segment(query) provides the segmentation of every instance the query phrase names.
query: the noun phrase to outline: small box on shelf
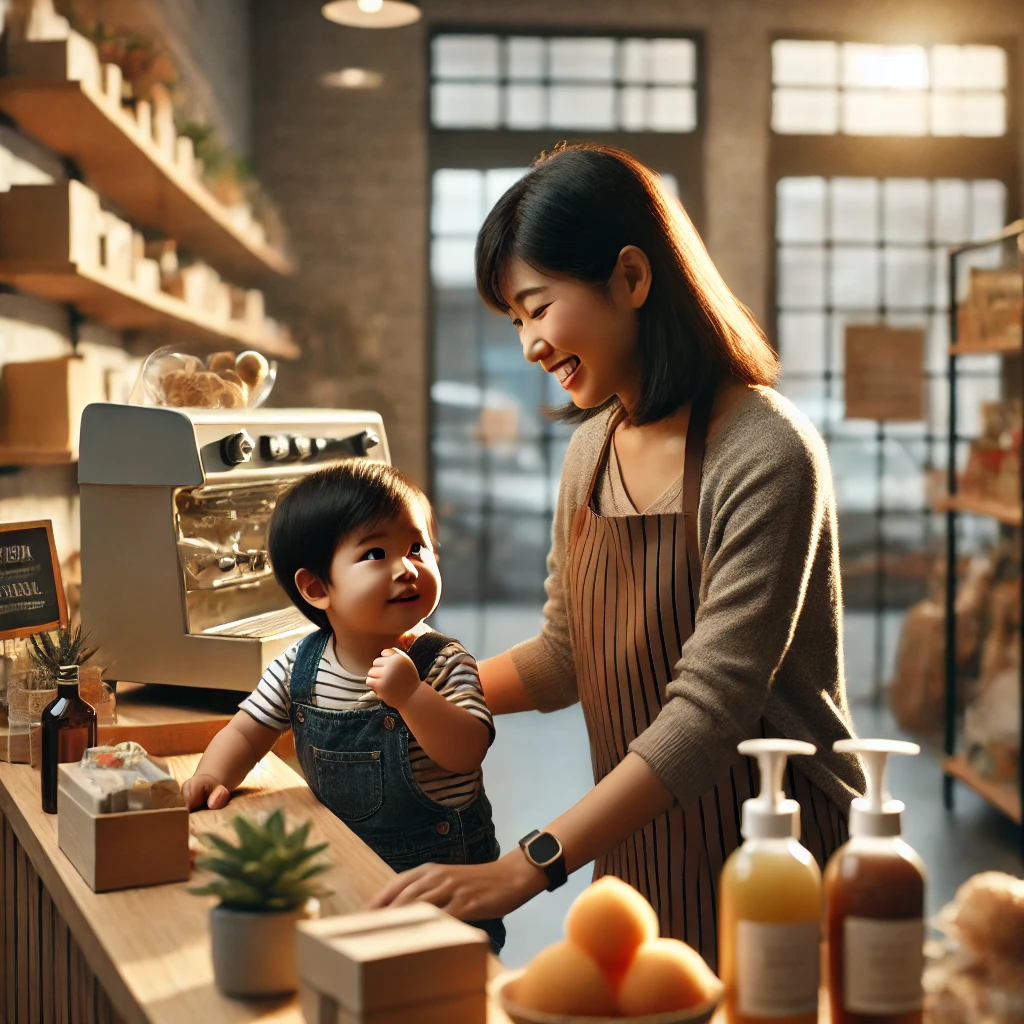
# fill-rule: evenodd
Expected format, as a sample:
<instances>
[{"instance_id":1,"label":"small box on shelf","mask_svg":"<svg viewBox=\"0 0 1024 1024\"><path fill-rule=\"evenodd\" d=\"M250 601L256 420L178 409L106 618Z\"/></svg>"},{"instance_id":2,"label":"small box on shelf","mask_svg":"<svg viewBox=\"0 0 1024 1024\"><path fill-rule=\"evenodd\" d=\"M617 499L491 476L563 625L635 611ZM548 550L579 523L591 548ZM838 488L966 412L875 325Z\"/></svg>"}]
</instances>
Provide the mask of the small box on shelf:
<instances>
[{"instance_id":1,"label":"small box on shelf","mask_svg":"<svg viewBox=\"0 0 1024 1024\"><path fill-rule=\"evenodd\" d=\"M101 265L101 236L104 217L97 194L78 181L71 180L57 184L18 186L0 194L0 259L13 259L44 262L69 262L92 269Z\"/></svg>"},{"instance_id":2,"label":"small box on shelf","mask_svg":"<svg viewBox=\"0 0 1024 1024\"><path fill-rule=\"evenodd\" d=\"M71 31L66 39L20 41L8 47L8 74L14 76L51 78L82 82L87 88L100 91L103 84L103 72L96 47L90 40L75 31Z\"/></svg>"},{"instance_id":3,"label":"small box on shelf","mask_svg":"<svg viewBox=\"0 0 1024 1024\"><path fill-rule=\"evenodd\" d=\"M297 962L301 981L300 998L308 1024L449 1024L484 1024L487 1015L486 994L489 942L486 934L424 903L297 924Z\"/></svg>"}]
</instances>

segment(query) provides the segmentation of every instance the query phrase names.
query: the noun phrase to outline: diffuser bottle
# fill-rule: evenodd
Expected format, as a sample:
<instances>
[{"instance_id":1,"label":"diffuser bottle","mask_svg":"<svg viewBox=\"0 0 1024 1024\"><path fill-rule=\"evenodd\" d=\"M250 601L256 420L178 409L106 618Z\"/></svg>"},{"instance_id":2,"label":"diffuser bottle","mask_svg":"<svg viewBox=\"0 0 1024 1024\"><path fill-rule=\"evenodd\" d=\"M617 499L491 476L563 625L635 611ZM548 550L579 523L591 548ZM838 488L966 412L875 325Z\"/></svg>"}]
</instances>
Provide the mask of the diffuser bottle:
<instances>
[{"instance_id":1,"label":"diffuser bottle","mask_svg":"<svg viewBox=\"0 0 1024 1024\"><path fill-rule=\"evenodd\" d=\"M59 763L78 762L87 748L97 744L97 726L95 710L79 696L79 665L60 666L57 682L57 696L41 712L41 775L42 809L48 813L57 813L57 783Z\"/></svg>"}]
</instances>

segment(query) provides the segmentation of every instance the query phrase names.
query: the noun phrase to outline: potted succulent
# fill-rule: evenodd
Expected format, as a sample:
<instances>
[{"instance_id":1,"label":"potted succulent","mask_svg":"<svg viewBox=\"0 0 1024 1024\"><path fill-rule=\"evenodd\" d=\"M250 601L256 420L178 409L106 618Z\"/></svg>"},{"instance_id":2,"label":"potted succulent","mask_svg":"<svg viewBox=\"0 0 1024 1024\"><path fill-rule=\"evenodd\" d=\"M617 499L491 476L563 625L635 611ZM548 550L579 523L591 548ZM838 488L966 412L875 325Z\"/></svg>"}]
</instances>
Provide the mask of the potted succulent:
<instances>
[{"instance_id":1,"label":"potted succulent","mask_svg":"<svg viewBox=\"0 0 1024 1024\"><path fill-rule=\"evenodd\" d=\"M61 626L53 633L43 632L31 636L28 651L32 667L20 673L8 695L11 724L34 725L39 723L42 710L56 697L58 676L61 666L83 664L96 653L97 648L86 646L81 627Z\"/></svg>"},{"instance_id":2,"label":"potted succulent","mask_svg":"<svg viewBox=\"0 0 1024 1024\"><path fill-rule=\"evenodd\" d=\"M232 822L238 841L237 845L212 832L197 837L212 852L197 859L196 864L217 876L205 885L189 890L195 894L217 896L220 901L210 912L213 963L216 984L225 994L239 996L267 995L294 992L298 987L295 959L295 923L303 917L314 916L313 900L326 893L311 881L330 866L315 859L329 844L308 845L311 821L287 832L283 811L278 808L261 824L239 815Z\"/></svg>"}]
</instances>

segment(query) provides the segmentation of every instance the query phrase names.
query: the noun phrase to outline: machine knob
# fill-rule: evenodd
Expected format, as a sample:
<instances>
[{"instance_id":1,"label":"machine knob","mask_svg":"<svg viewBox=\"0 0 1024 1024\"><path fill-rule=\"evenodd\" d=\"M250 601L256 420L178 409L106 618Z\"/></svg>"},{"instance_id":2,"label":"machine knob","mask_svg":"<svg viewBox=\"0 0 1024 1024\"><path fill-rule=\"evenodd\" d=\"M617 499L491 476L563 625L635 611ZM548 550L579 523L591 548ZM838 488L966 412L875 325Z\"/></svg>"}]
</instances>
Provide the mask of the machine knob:
<instances>
[{"instance_id":1,"label":"machine knob","mask_svg":"<svg viewBox=\"0 0 1024 1024\"><path fill-rule=\"evenodd\" d=\"M221 455L225 463L232 466L247 462L250 460L255 449L255 443L249 434L244 429L226 437L221 441Z\"/></svg>"},{"instance_id":2,"label":"machine knob","mask_svg":"<svg viewBox=\"0 0 1024 1024\"><path fill-rule=\"evenodd\" d=\"M301 460L308 458L313 450L313 443L311 438L299 436L293 436L289 438L289 445L291 457Z\"/></svg>"}]
</instances>

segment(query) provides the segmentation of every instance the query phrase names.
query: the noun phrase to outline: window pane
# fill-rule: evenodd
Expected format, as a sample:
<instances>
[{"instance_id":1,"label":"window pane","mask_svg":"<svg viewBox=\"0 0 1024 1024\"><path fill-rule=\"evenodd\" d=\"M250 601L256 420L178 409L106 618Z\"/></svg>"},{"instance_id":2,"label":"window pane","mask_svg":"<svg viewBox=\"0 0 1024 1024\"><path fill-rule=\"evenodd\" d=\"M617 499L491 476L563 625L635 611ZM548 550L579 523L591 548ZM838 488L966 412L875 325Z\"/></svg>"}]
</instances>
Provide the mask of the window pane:
<instances>
[{"instance_id":1,"label":"window pane","mask_svg":"<svg viewBox=\"0 0 1024 1024\"><path fill-rule=\"evenodd\" d=\"M972 230L971 235L973 239L983 238L999 231L1005 225L1006 191L1002 181L978 181L973 183L972 196Z\"/></svg>"},{"instance_id":2,"label":"window pane","mask_svg":"<svg viewBox=\"0 0 1024 1024\"><path fill-rule=\"evenodd\" d=\"M551 127L563 128L612 129L615 125L615 89L611 86L589 86L554 85L549 89Z\"/></svg>"},{"instance_id":3,"label":"window pane","mask_svg":"<svg viewBox=\"0 0 1024 1024\"><path fill-rule=\"evenodd\" d=\"M964 95L957 93L938 92L931 95L930 100L930 117L931 133L936 136L958 136L965 134L964 105Z\"/></svg>"},{"instance_id":4,"label":"window pane","mask_svg":"<svg viewBox=\"0 0 1024 1024\"><path fill-rule=\"evenodd\" d=\"M933 185L933 209L934 221L933 236L936 241L942 243L961 243L969 237L968 217L969 207L969 190L967 182L953 179L936 180Z\"/></svg>"},{"instance_id":5,"label":"window pane","mask_svg":"<svg viewBox=\"0 0 1024 1024\"><path fill-rule=\"evenodd\" d=\"M781 308L806 309L815 309L824 306L825 290L825 253L821 247L792 247L784 246L779 249L777 302Z\"/></svg>"},{"instance_id":6,"label":"window pane","mask_svg":"<svg viewBox=\"0 0 1024 1024\"><path fill-rule=\"evenodd\" d=\"M884 238L889 241L923 241L927 239L930 219L930 183L923 179L886 179L883 183Z\"/></svg>"},{"instance_id":7,"label":"window pane","mask_svg":"<svg viewBox=\"0 0 1024 1024\"><path fill-rule=\"evenodd\" d=\"M838 81L838 46L831 42L780 40L772 43L772 81L779 85L835 85Z\"/></svg>"},{"instance_id":8,"label":"window pane","mask_svg":"<svg viewBox=\"0 0 1024 1024\"><path fill-rule=\"evenodd\" d=\"M648 105L649 91L647 87L630 85L622 88L619 94L621 128L631 131L637 131L645 129L648 123Z\"/></svg>"},{"instance_id":9,"label":"window pane","mask_svg":"<svg viewBox=\"0 0 1024 1024\"><path fill-rule=\"evenodd\" d=\"M879 280L878 251L872 248L837 246L833 250L830 285L830 296L832 305L839 308L850 309L862 308L873 309L879 304Z\"/></svg>"},{"instance_id":10,"label":"window pane","mask_svg":"<svg viewBox=\"0 0 1024 1024\"><path fill-rule=\"evenodd\" d=\"M490 35L441 35L434 38L432 45L433 72L436 78L483 78L496 79L498 75L498 37Z\"/></svg>"},{"instance_id":11,"label":"window pane","mask_svg":"<svg viewBox=\"0 0 1024 1024\"><path fill-rule=\"evenodd\" d=\"M879 185L876 179L858 178L835 178L831 187L831 236L838 241L862 241L869 242L877 240L879 224Z\"/></svg>"},{"instance_id":12,"label":"window pane","mask_svg":"<svg viewBox=\"0 0 1024 1024\"><path fill-rule=\"evenodd\" d=\"M666 191L675 199L679 199L679 193L678 180L675 175L668 173L660 173L659 177Z\"/></svg>"},{"instance_id":13,"label":"window pane","mask_svg":"<svg viewBox=\"0 0 1024 1024\"><path fill-rule=\"evenodd\" d=\"M885 279L885 302L888 307L896 309L922 309L928 307L930 298L929 289L931 274L931 260L929 250L912 248L887 248L884 253Z\"/></svg>"},{"instance_id":14,"label":"window pane","mask_svg":"<svg viewBox=\"0 0 1024 1024\"><path fill-rule=\"evenodd\" d=\"M773 93L772 116L772 128L775 132L785 134L834 134L838 129L838 95L833 90L805 88L801 89L787 88L776 88Z\"/></svg>"},{"instance_id":15,"label":"window pane","mask_svg":"<svg viewBox=\"0 0 1024 1024\"><path fill-rule=\"evenodd\" d=\"M825 207L826 185L824 178L800 177L781 179L777 187L776 236L781 241L801 241L822 242L825 237Z\"/></svg>"},{"instance_id":16,"label":"window pane","mask_svg":"<svg viewBox=\"0 0 1024 1024\"><path fill-rule=\"evenodd\" d=\"M436 235L475 235L484 218L483 199L483 176L476 170L444 169L436 171L433 177L433 191L431 217L431 230Z\"/></svg>"},{"instance_id":17,"label":"window pane","mask_svg":"<svg viewBox=\"0 0 1024 1024\"><path fill-rule=\"evenodd\" d=\"M927 134L929 110L926 93L885 90L858 90L844 93L842 97L842 123L844 132L857 135L904 135L915 136Z\"/></svg>"},{"instance_id":18,"label":"window pane","mask_svg":"<svg viewBox=\"0 0 1024 1024\"><path fill-rule=\"evenodd\" d=\"M696 80L696 46L691 40L678 39L655 39L650 41L650 82L662 84L691 84Z\"/></svg>"},{"instance_id":19,"label":"window pane","mask_svg":"<svg viewBox=\"0 0 1024 1024\"><path fill-rule=\"evenodd\" d=\"M649 61L649 51L650 41L646 39L626 39L621 41L620 50L620 76L623 82L638 84L646 83L650 80Z\"/></svg>"},{"instance_id":20,"label":"window pane","mask_svg":"<svg viewBox=\"0 0 1024 1024\"><path fill-rule=\"evenodd\" d=\"M432 86L432 121L437 127L464 128L498 128L499 98L498 86L484 83L458 84L440 82Z\"/></svg>"},{"instance_id":21,"label":"window pane","mask_svg":"<svg viewBox=\"0 0 1024 1024\"><path fill-rule=\"evenodd\" d=\"M817 312L796 313L781 312L778 317L779 353L783 372L790 375L798 373L822 373L825 367L826 316Z\"/></svg>"},{"instance_id":22,"label":"window pane","mask_svg":"<svg viewBox=\"0 0 1024 1024\"><path fill-rule=\"evenodd\" d=\"M842 84L848 88L876 88L922 90L929 86L927 54L922 46L887 46L851 43L842 46Z\"/></svg>"},{"instance_id":23,"label":"window pane","mask_svg":"<svg viewBox=\"0 0 1024 1024\"><path fill-rule=\"evenodd\" d=\"M511 84L506 89L506 123L509 128L518 129L543 128L546 123L546 90L543 85Z\"/></svg>"},{"instance_id":24,"label":"window pane","mask_svg":"<svg viewBox=\"0 0 1024 1024\"><path fill-rule=\"evenodd\" d=\"M1007 83L1006 66L1006 52L1001 47L985 46L934 46L932 50L932 64L933 84L935 88L998 90L1005 89Z\"/></svg>"},{"instance_id":25,"label":"window pane","mask_svg":"<svg viewBox=\"0 0 1024 1024\"><path fill-rule=\"evenodd\" d=\"M499 168L486 171L484 179L484 209L487 213L502 195L517 181L527 173L527 168ZM480 222L482 225L483 217Z\"/></svg>"},{"instance_id":26,"label":"window pane","mask_svg":"<svg viewBox=\"0 0 1024 1024\"><path fill-rule=\"evenodd\" d=\"M507 41L507 59L508 77L513 80L536 80L544 77L545 40L536 37L514 36Z\"/></svg>"},{"instance_id":27,"label":"window pane","mask_svg":"<svg viewBox=\"0 0 1024 1024\"><path fill-rule=\"evenodd\" d=\"M475 265L474 260L475 238L434 238L431 247L431 271L434 284L438 287L473 287L475 283Z\"/></svg>"},{"instance_id":28,"label":"window pane","mask_svg":"<svg viewBox=\"0 0 1024 1024\"><path fill-rule=\"evenodd\" d=\"M615 40L604 38L589 38L581 39L553 38L549 42L551 78L555 80L594 81L608 82L614 80Z\"/></svg>"},{"instance_id":29,"label":"window pane","mask_svg":"<svg viewBox=\"0 0 1024 1024\"><path fill-rule=\"evenodd\" d=\"M696 126L696 91L690 87L669 87L659 86L650 89L648 126L655 131L666 132L676 131L685 132L694 130Z\"/></svg>"},{"instance_id":30,"label":"window pane","mask_svg":"<svg viewBox=\"0 0 1024 1024\"><path fill-rule=\"evenodd\" d=\"M963 135L977 137L1000 137L1006 133L1006 96L1001 93L976 93L963 96L963 116L965 124Z\"/></svg>"}]
</instances>

